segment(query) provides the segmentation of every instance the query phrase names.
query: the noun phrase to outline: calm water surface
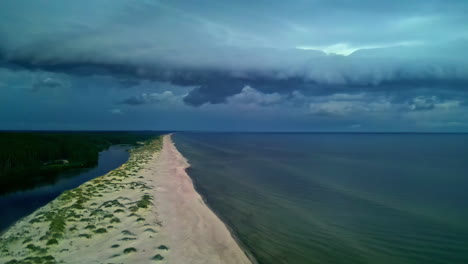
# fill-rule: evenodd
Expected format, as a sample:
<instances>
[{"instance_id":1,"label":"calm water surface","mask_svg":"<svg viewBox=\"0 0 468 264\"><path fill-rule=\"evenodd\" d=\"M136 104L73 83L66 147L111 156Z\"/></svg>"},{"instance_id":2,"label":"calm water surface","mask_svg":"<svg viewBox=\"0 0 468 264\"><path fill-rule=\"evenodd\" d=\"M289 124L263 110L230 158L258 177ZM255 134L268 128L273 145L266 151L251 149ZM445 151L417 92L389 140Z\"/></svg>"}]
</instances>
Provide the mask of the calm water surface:
<instances>
[{"instance_id":1,"label":"calm water surface","mask_svg":"<svg viewBox=\"0 0 468 264\"><path fill-rule=\"evenodd\" d=\"M188 172L209 204L230 226L248 250L252 252L261 264L290 263L294 264L307 263L400 263L468 263L468 135L464 134L232 134L179 133L173 136L177 147L192 165Z\"/></svg>"},{"instance_id":2,"label":"calm water surface","mask_svg":"<svg viewBox=\"0 0 468 264\"><path fill-rule=\"evenodd\" d=\"M77 171L63 174L55 183L47 185L39 186L33 189L11 193L0 196L0 232L4 231L9 226L21 218L28 215L57 197L64 191L77 187L83 183L94 178L102 175L118 167L127 161L129 157L129 153L127 150L131 147L122 145L115 145L99 153L99 159L98 164L95 168L78 170Z\"/></svg>"}]
</instances>

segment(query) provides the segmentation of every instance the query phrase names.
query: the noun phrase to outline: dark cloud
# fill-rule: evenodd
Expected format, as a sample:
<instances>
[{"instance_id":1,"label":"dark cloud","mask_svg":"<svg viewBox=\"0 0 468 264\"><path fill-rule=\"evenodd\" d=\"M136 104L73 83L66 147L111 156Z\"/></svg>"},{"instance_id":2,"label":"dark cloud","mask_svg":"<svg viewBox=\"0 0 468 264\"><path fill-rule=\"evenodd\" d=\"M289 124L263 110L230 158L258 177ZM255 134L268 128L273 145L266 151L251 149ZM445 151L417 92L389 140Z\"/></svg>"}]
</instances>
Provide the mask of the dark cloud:
<instances>
[{"instance_id":1,"label":"dark cloud","mask_svg":"<svg viewBox=\"0 0 468 264\"><path fill-rule=\"evenodd\" d=\"M32 90L61 89L69 86L66 76L74 80L73 85L77 90L106 89L110 87L132 87L111 99L124 107L148 104L182 103L202 109L223 106L257 105L264 108L279 106L299 109L308 115L343 117L351 113L411 112L414 116L433 111L453 111L453 105L466 105L468 81L468 33L466 26L467 0L419 0L379 2L369 0L352 2L346 0L290 1L221 1L207 0L204 4L189 0L131 2L124 0L83 1L75 2L56 0L37 2L22 0L4 0L0 5L0 70L25 74L31 72ZM150 87L144 83L161 82L183 87L184 92L165 93L166 88ZM11 83L25 85L21 78L12 78L8 72ZM361 120L352 120L351 124L367 123ZM350 99L357 95L365 95L363 99ZM88 80L98 81L93 85L88 84ZM3 87L11 85L3 80Z\"/></svg>"},{"instance_id":2,"label":"dark cloud","mask_svg":"<svg viewBox=\"0 0 468 264\"><path fill-rule=\"evenodd\" d=\"M468 36L463 18L468 10L467 1L432 1L412 0L408 2L376 3L372 0L352 4L348 1L315 1L313 6L306 1L273 1L267 5L242 1L237 2L217 1L212 6L209 1L202 6L191 1L152 2L104 1L85 1L81 4L53 0L40 4L18 0L1 2L0 14L0 60L4 67L21 67L29 69L62 72L79 76L100 75L112 75L125 87L136 86L141 79L161 81L194 88L183 101L192 106L225 103L227 97L239 93L246 84L261 91L268 92L288 93L294 90L317 94L338 92L348 88L359 90L390 89L397 87L411 89L450 83L452 87L465 86L468 82L468 66L466 61L468 41L462 39ZM349 56L327 55L322 51L340 51L340 49L358 50ZM433 36L438 36L439 43L434 42ZM295 49L302 46L312 50ZM49 15L52 8L55 16Z\"/></svg>"}]
</instances>

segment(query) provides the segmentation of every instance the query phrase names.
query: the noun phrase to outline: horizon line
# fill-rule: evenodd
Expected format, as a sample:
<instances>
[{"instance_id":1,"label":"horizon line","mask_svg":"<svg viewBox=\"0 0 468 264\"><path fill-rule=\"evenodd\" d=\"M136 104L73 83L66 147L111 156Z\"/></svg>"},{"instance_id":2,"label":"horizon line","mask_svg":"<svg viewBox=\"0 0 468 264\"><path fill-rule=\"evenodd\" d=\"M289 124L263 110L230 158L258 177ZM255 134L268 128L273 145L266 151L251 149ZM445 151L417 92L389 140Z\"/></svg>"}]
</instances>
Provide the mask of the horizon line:
<instances>
[{"instance_id":1,"label":"horizon line","mask_svg":"<svg viewBox=\"0 0 468 264\"><path fill-rule=\"evenodd\" d=\"M468 134L468 131L464 132L465 131L269 131L255 130L251 131L233 130L165 130L167 129L161 130L146 129L140 130L102 130L100 129L92 130L54 129L50 130L40 129L0 129L0 133L3 132L153 132L182 133L273 133L271 134L280 133L291 133L304 134L308 133L313 134L313 133L320 134L328 133L343 134Z\"/></svg>"}]
</instances>

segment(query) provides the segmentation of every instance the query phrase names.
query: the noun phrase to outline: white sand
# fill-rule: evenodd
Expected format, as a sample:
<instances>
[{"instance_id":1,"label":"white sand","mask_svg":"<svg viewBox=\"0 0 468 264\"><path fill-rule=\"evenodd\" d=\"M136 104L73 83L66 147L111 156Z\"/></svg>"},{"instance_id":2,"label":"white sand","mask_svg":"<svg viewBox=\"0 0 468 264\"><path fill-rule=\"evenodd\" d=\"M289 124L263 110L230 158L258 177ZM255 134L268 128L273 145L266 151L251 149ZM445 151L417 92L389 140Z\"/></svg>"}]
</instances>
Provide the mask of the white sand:
<instances>
[{"instance_id":1,"label":"white sand","mask_svg":"<svg viewBox=\"0 0 468 264\"><path fill-rule=\"evenodd\" d=\"M0 263L19 261L35 258L39 263L54 263L54 261L66 263L149 263L200 264L231 263L236 264L251 263L231 235L224 223L209 209L195 190L191 180L184 170L189 165L172 143L170 135L163 136L163 148L159 150L160 142L156 141L152 144L132 153L130 160L119 168L103 176L86 183L68 193L61 196L32 214L18 222L0 237ZM145 194L148 199L142 199ZM58 243L52 243L55 238ZM105 229L104 233L98 232Z\"/></svg>"},{"instance_id":2,"label":"white sand","mask_svg":"<svg viewBox=\"0 0 468 264\"><path fill-rule=\"evenodd\" d=\"M164 136L164 146L159 158L154 161L153 171L147 171L145 177L154 179L156 188L154 193L157 207L159 208L160 218L164 225L160 233L171 247L169 257L171 263L231 263L236 264L251 263L244 253L232 237L226 226L206 205L200 196L195 190L192 181L185 171L189 165L185 159L177 150L171 141L170 136Z\"/></svg>"}]
</instances>

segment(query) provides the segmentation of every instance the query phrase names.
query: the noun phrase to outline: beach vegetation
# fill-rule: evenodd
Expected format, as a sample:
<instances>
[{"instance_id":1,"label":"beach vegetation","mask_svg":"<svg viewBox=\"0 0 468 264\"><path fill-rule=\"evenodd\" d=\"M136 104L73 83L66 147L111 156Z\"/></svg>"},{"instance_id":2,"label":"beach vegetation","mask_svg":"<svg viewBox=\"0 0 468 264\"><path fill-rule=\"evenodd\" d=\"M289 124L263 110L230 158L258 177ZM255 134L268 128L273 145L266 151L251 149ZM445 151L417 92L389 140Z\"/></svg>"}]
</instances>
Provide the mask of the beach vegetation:
<instances>
[{"instance_id":1,"label":"beach vegetation","mask_svg":"<svg viewBox=\"0 0 468 264\"><path fill-rule=\"evenodd\" d=\"M125 237L119 240L124 241L128 241L137 240L137 238L131 237Z\"/></svg>"},{"instance_id":2,"label":"beach vegetation","mask_svg":"<svg viewBox=\"0 0 468 264\"><path fill-rule=\"evenodd\" d=\"M50 238L47 242L48 247L49 245L53 245L58 244L58 240L54 238L51 239Z\"/></svg>"},{"instance_id":3,"label":"beach vegetation","mask_svg":"<svg viewBox=\"0 0 468 264\"><path fill-rule=\"evenodd\" d=\"M112 214L107 214L103 216L104 219L109 218L111 218L115 216Z\"/></svg>"},{"instance_id":4,"label":"beach vegetation","mask_svg":"<svg viewBox=\"0 0 468 264\"><path fill-rule=\"evenodd\" d=\"M62 239L63 238L63 234L59 233L53 233L52 232L51 237L57 239Z\"/></svg>"},{"instance_id":5,"label":"beach vegetation","mask_svg":"<svg viewBox=\"0 0 468 264\"><path fill-rule=\"evenodd\" d=\"M32 241L32 238L28 238L26 239L21 243L24 244L28 243Z\"/></svg>"},{"instance_id":6,"label":"beach vegetation","mask_svg":"<svg viewBox=\"0 0 468 264\"><path fill-rule=\"evenodd\" d=\"M8 255L17 257L23 255L27 259L19 259L16 263L56 263L52 256L46 256L50 250L65 251L70 249L57 248L53 246L59 244L65 236L65 232L71 232L81 230L81 226L69 222L80 221L90 233L69 233L73 236L91 239L94 233L99 234L105 233L115 226L106 224L104 220L109 219L110 224L117 224L122 222L114 213L125 213L128 205L131 212L130 217L134 216L138 223L146 220L137 211L149 208L153 205L153 197L149 194L143 194L139 200L133 202L128 197L122 197L112 200L106 201L99 206L94 200L89 207L87 203L93 198L101 196L98 190L113 191L131 187L142 191L150 189L144 182L136 181L128 183L116 183L119 177L138 176L134 174L141 169L143 163L148 162L148 158L152 153L148 151L152 143L148 143L137 150L133 150L129 165L125 165L108 175L113 175L112 179L99 177L77 188L65 192L57 198L57 203L48 210L39 210L28 223L44 223L46 229L45 234L36 232L35 236L39 236L44 248L32 244L33 240L28 230L19 232L12 242L13 236L9 237L8 241L4 238L1 244L18 242L28 246L24 247L23 251L13 252L3 249L2 255ZM122 233L125 237L118 240L127 241L137 240L136 234L125 229ZM124 255L138 251L134 246L123 250ZM153 228L146 228L146 232L157 233ZM119 248L120 244L113 244L110 248ZM160 249L168 250L167 246L161 245ZM36 226L31 229L41 230L41 226ZM128 201L123 205L120 201ZM124 171L134 171L128 174ZM149 223L143 225L150 227Z\"/></svg>"},{"instance_id":7,"label":"beach vegetation","mask_svg":"<svg viewBox=\"0 0 468 264\"><path fill-rule=\"evenodd\" d=\"M83 237L89 239L93 236L90 234L79 234L78 237Z\"/></svg>"},{"instance_id":8,"label":"beach vegetation","mask_svg":"<svg viewBox=\"0 0 468 264\"><path fill-rule=\"evenodd\" d=\"M39 251L41 248L42 247L36 246L33 244L29 244L25 247L28 249L32 251Z\"/></svg>"},{"instance_id":9,"label":"beach vegetation","mask_svg":"<svg viewBox=\"0 0 468 264\"><path fill-rule=\"evenodd\" d=\"M123 250L123 253L125 254L134 253L132 252L137 252L137 249L133 247L129 247L131 248L127 248Z\"/></svg>"},{"instance_id":10,"label":"beach vegetation","mask_svg":"<svg viewBox=\"0 0 468 264\"><path fill-rule=\"evenodd\" d=\"M110 200L103 203L100 207L106 207L104 208L115 207L120 207L124 208L125 206L121 203L117 200L119 199L113 199L115 200ZM102 211L102 209L97 209L100 210Z\"/></svg>"},{"instance_id":11,"label":"beach vegetation","mask_svg":"<svg viewBox=\"0 0 468 264\"><path fill-rule=\"evenodd\" d=\"M92 216L99 215L105 212L101 209L96 209L92 211L90 215Z\"/></svg>"},{"instance_id":12,"label":"beach vegetation","mask_svg":"<svg viewBox=\"0 0 468 264\"><path fill-rule=\"evenodd\" d=\"M131 210L129 211L135 212L139 210L137 209L143 208L147 208L152 205L153 205L152 198L149 194L146 194L142 196L142 198L138 201L137 201L135 205L129 208Z\"/></svg>"},{"instance_id":13,"label":"beach vegetation","mask_svg":"<svg viewBox=\"0 0 468 264\"><path fill-rule=\"evenodd\" d=\"M29 221L30 225L31 224L43 222L41 220L41 218L35 218Z\"/></svg>"},{"instance_id":14,"label":"beach vegetation","mask_svg":"<svg viewBox=\"0 0 468 264\"><path fill-rule=\"evenodd\" d=\"M122 234L132 236L137 236L135 234L127 230L125 230L121 232Z\"/></svg>"},{"instance_id":15,"label":"beach vegetation","mask_svg":"<svg viewBox=\"0 0 468 264\"><path fill-rule=\"evenodd\" d=\"M60 210L56 212L47 212L50 214L46 214L46 218L50 221L49 228L49 233L54 234L58 234L62 235L64 233L66 225L65 216L65 210Z\"/></svg>"},{"instance_id":16,"label":"beach vegetation","mask_svg":"<svg viewBox=\"0 0 468 264\"><path fill-rule=\"evenodd\" d=\"M162 255L158 254L154 256L150 259L158 261L165 259L164 258Z\"/></svg>"},{"instance_id":17,"label":"beach vegetation","mask_svg":"<svg viewBox=\"0 0 468 264\"><path fill-rule=\"evenodd\" d=\"M156 233L158 232L156 231L155 230L151 228L148 228L143 231L147 232Z\"/></svg>"},{"instance_id":18,"label":"beach vegetation","mask_svg":"<svg viewBox=\"0 0 468 264\"><path fill-rule=\"evenodd\" d=\"M96 230L95 229L94 233L98 233L98 234L102 233L106 233L108 231L104 228L100 228Z\"/></svg>"},{"instance_id":19,"label":"beach vegetation","mask_svg":"<svg viewBox=\"0 0 468 264\"><path fill-rule=\"evenodd\" d=\"M38 254L43 254L47 253L47 249L45 248L41 248L43 247L36 246L33 244L29 244L25 247L28 249Z\"/></svg>"},{"instance_id":20,"label":"beach vegetation","mask_svg":"<svg viewBox=\"0 0 468 264\"><path fill-rule=\"evenodd\" d=\"M169 248L168 247L164 245L160 245L158 248L158 249L163 250L168 250Z\"/></svg>"}]
</instances>

